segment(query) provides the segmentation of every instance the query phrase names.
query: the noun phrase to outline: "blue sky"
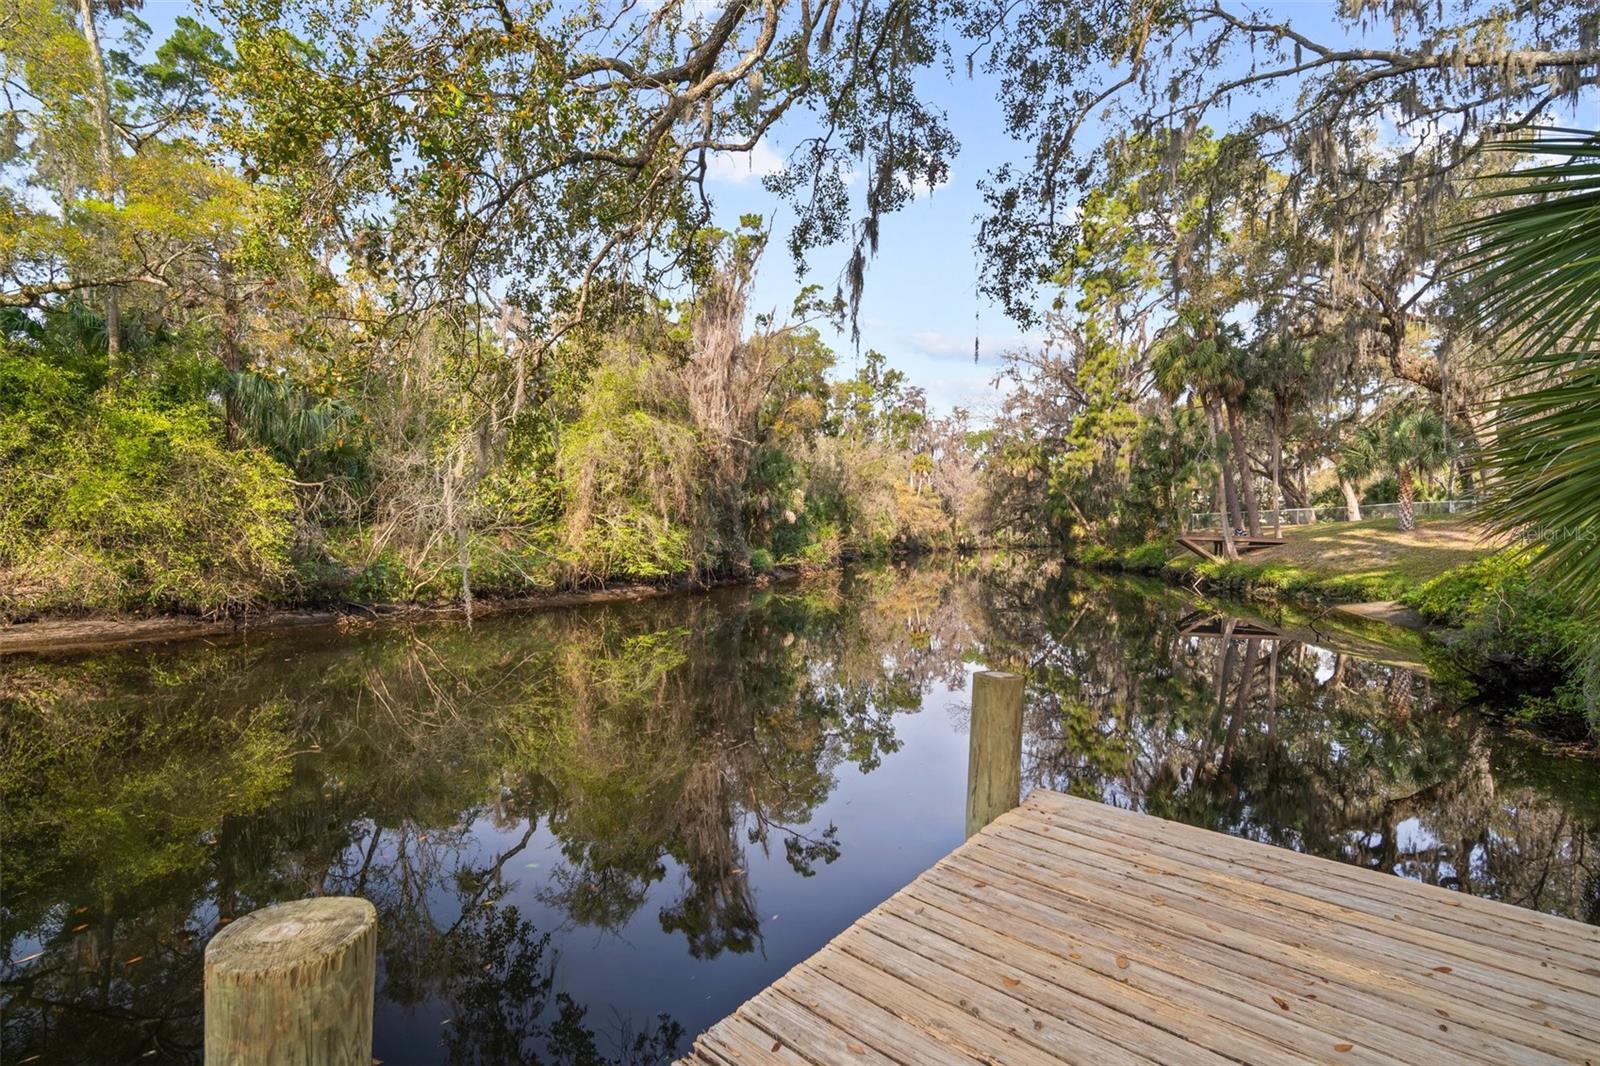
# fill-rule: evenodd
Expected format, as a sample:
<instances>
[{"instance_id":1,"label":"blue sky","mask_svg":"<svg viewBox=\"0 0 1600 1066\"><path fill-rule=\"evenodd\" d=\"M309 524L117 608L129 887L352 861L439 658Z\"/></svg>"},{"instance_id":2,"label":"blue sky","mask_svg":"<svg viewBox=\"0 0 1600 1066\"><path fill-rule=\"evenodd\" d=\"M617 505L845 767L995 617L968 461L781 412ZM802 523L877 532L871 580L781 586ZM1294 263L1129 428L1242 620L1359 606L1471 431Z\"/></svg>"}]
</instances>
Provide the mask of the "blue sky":
<instances>
[{"instance_id":1,"label":"blue sky","mask_svg":"<svg viewBox=\"0 0 1600 1066\"><path fill-rule=\"evenodd\" d=\"M1003 117L993 82L980 71L971 78L932 71L923 79L929 97L944 107L961 150L952 164L949 183L920 193L914 203L882 220L879 254L869 264L860 315L861 352L876 348L927 392L930 404L940 414L961 405L980 417L998 408L1000 395L992 385L1003 349L1040 340L1026 335L995 306L977 295L978 262L973 246L982 205L977 183L994 164L1021 156L1023 150L1003 133ZM726 159L714 176L719 209L730 222L746 211L765 215L776 234L756 286L755 310L783 310L791 304L798 285L791 260L776 236L785 232L792 219L761 186L760 171L777 165L786 146L781 131L750 160ZM807 280L822 285L831 293L839 280L849 249L842 247L811 255ZM824 327L823 333L837 353L841 376L853 375L860 358L847 332ZM978 339L979 357L975 363L973 339Z\"/></svg>"},{"instance_id":2,"label":"blue sky","mask_svg":"<svg viewBox=\"0 0 1600 1066\"><path fill-rule=\"evenodd\" d=\"M947 184L921 193L913 204L883 219L879 254L869 265L860 314L861 349L876 348L927 391L931 405L942 413L960 404L981 415L998 404L992 384L1002 349L1030 341L994 306L976 295L978 266L973 243L982 202L976 185L993 163L1018 155L1019 148L1001 133L1002 117L993 86L978 77L930 75L946 84L929 86L947 106L950 125L961 145ZM745 210L765 214L780 234L792 219L763 191L756 169L776 164L784 146L780 137L751 161L729 159L718 170L718 208L733 218ZM787 308L798 285L786 250L775 241L757 282L756 309ZM839 248L811 256L809 279L833 291L849 249ZM840 373L853 373L859 357L847 333L824 329L839 358ZM973 358L974 338L979 339L979 360Z\"/></svg>"}]
</instances>

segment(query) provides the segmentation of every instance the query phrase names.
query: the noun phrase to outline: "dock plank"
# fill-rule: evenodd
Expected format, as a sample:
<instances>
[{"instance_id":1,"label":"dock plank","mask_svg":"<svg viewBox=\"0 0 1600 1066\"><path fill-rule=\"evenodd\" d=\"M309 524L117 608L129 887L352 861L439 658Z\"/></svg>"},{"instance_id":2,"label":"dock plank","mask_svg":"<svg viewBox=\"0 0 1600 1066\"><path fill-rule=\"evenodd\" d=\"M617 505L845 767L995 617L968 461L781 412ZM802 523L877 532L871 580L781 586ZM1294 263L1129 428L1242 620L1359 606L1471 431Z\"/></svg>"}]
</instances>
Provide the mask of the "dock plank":
<instances>
[{"instance_id":1,"label":"dock plank","mask_svg":"<svg viewBox=\"0 0 1600 1066\"><path fill-rule=\"evenodd\" d=\"M1390 930L1375 929L1362 922L1336 922L1315 913L1278 910L1241 892L1250 910L1216 904L1215 897L1174 877L1166 881L1144 880L1128 866L1109 856L1097 856L1098 869L1076 868L1077 883L1092 884L1107 892L1126 886L1162 895L1167 904L1160 913L1145 912L1153 922L1161 922L1174 907L1228 927L1236 933L1258 937L1268 953L1279 943L1312 948L1351 966L1379 973L1412 972L1438 984L1467 983L1458 993L1486 1008L1541 1011L1556 1005L1571 1018L1582 1021L1589 997L1566 986L1592 980L1576 974L1567 975L1558 967L1545 967L1546 981L1522 971L1527 962L1512 956L1515 964L1504 968L1476 959L1450 939L1392 922ZM1017 845L1007 837L997 837L975 851L972 857L1026 877L1040 864L1063 860L1062 856ZM1586 1034L1600 1044L1600 1027ZM1041 885L1046 889L1069 894L1056 886ZM1536 1001L1546 1006L1526 1007ZM1225 885L1215 893L1230 891ZM1558 983L1556 975L1569 977Z\"/></svg>"},{"instance_id":2,"label":"dock plank","mask_svg":"<svg viewBox=\"0 0 1600 1066\"><path fill-rule=\"evenodd\" d=\"M1564 967L1569 975L1580 975L1600 948L1600 942L1586 944L1570 934L1560 938L1543 926L1506 921L1495 923L1496 914L1451 908L1442 912L1430 896L1390 895L1381 881L1376 887L1348 878L1313 878L1319 885L1315 897L1302 893L1307 874L1294 875L1269 865L1242 866L1236 859L1220 857L1195 844L1163 843L1152 848L1140 840L1130 840L1118 829L1083 820L1070 826L1020 826L1002 833L1021 832L1136 861L1161 870L1160 876L1175 875L1216 888L1241 889L1286 901L1288 906L1309 906L1324 914L1329 907L1346 916L1354 912L1368 916L1368 920L1391 921L1439 933L1498 952L1516 954L1541 967L1549 963ZM1384 880L1400 881L1389 875L1378 875ZM1507 933L1513 929L1517 936L1508 940Z\"/></svg>"},{"instance_id":3,"label":"dock plank","mask_svg":"<svg viewBox=\"0 0 1600 1066\"><path fill-rule=\"evenodd\" d=\"M974 903L969 896L940 897L939 904L983 911L978 917L999 949L1014 954L1018 936L1070 959L1072 966L1063 972L1072 980L1087 974L1115 983L1107 1005L1125 1011L1124 1024L1128 1027L1155 1021L1181 1038L1193 1051L1163 1056L1165 1062L1197 1060L1207 1048L1231 1057L1239 1047L1256 1048L1250 1057L1258 1061L1276 1061L1285 1056L1277 1046L1263 1047L1255 1034L1240 1030L1230 1018L1208 1012L1209 993L1172 997L1163 989L1147 992L1143 986L1153 976L1142 969L1134 980L1121 975L1115 964L1116 955L1127 952L1131 942L1092 926L1089 933L1061 934L1015 912ZM1264 987L1272 987L1296 1011L1330 1025L1336 1018L1341 1028L1324 1031L1343 1032L1349 1023L1341 1014L1382 1018L1391 1006L1382 996L1356 994L1317 975L1266 960L1249 959L1257 985L1239 998L1260 995ZM1437 1043L1447 1050L1452 1061L1502 1063L1514 1054L1522 1054L1523 1045L1480 1031L1470 1036L1436 1029L1438 1018L1402 1015L1374 1033L1374 1046L1387 1047L1391 1027L1397 1040L1414 1052L1420 1044ZM1216 966L1217 951L1209 945L1177 935L1137 941L1137 955L1142 964L1189 983L1194 973L1205 973L1211 986L1231 984ZM1565 1061L1560 1055L1528 1059L1524 1054L1523 1061L1551 1063ZM940 890L927 888L918 899L933 899Z\"/></svg>"},{"instance_id":4,"label":"dock plank","mask_svg":"<svg viewBox=\"0 0 1600 1066\"><path fill-rule=\"evenodd\" d=\"M1135 841L1194 854L1210 855L1254 869L1310 879L1326 890L1358 891L1367 897L1420 905L1431 912L1466 922L1486 918L1489 928L1503 935L1508 928L1516 927L1519 937L1565 945L1580 943L1590 955L1600 952L1600 927L1550 917L1538 912L1456 892L1441 893L1436 887L1358 866L1338 862L1306 861L1308 857L1282 848L1268 847L1233 849L1216 847L1218 834L1187 824L1158 819L1100 803L1090 803L1041 789L1029 799L1070 812L1069 821L1031 820L1026 825L1048 832L1055 824L1070 828L1099 825L1118 835L1131 831Z\"/></svg>"},{"instance_id":5,"label":"dock plank","mask_svg":"<svg viewBox=\"0 0 1600 1066\"><path fill-rule=\"evenodd\" d=\"M685 1063L750 1066L756 1063L1082 1063L1100 1066L1165 1062L1343 1063L1452 1062L1581 1063L1600 1066L1600 931L1591 926L1051 792L1039 790L698 1038Z\"/></svg>"},{"instance_id":6,"label":"dock plank","mask_svg":"<svg viewBox=\"0 0 1600 1066\"><path fill-rule=\"evenodd\" d=\"M1244 894L1286 921L1303 922L1312 930L1341 925L1377 930L1382 937L1403 941L1420 951L1438 952L1443 962L1457 957L1491 969L1578 991L1593 985L1593 977L1581 973L1586 957L1569 949L1508 939L1504 928L1496 933L1456 918L1436 919L1423 908L1409 907L1409 914L1362 903L1358 893L1343 893L1332 888L1318 897L1303 895L1272 876L1245 876L1204 854L1187 854L1176 860L1160 853L1060 828L1041 835L1019 826L999 832L999 839L1055 854L1079 852L1096 855L1104 870L1118 869L1160 891L1163 884L1180 886L1196 894Z\"/></svg>"},{"instance_id":7,"label":"dock plank","mask_svg":"<svg viewBox=\"0 0 1600 1066\"><path fill-rule=\"evenodd\" d=\"M1239 1002L1255 1004L1291 989L1304 996L1326 997L1330 988L1372 989L1379 992L1371 1018L1386 1018L1385 1027L1397 1025L1390 1006L1402 998L1414 1006L1450 1012L1452 1016L1470 1010L1478 1032L1494 1032L1514 1037L1519 1045L1548 1050L1559 1061L1570 1061L1591 1044L1562 1031L1543 1028L1548 1018L1516 1003L1489 1006L1469 1001L1390 968L1356 965L1336 954L1317 952L1301 941L1265 936L1190 914L1175 905L1135 915L1131 904L1125 902L1128 913L1093 913L1087 920L1107 950L1137 948L1155 953L1175 940L1185 943L1208 984L1225 983L1230 973L1241 976L1254 993L1237 996ZM1017 892L1015 898L1026 898L1027 908L1007 907L1007 918L1032 922L1034 935L1047 935L1049 922L1062 912L1062 897L1031 889ZM1300 984L1275 985L1263 976L1276 958L1286 958L1299 972ZM983 866L966 866L964 860L951 871L973 870L990 884L1005 873ZM1208 1002L1213 999L1211 988L1196 990L1183 998ZM1129 958L1147 961L1143 954L1129 954ZM1421 1021L1436 1026L1438 1019Z\"/></svg>"}]
</instances>

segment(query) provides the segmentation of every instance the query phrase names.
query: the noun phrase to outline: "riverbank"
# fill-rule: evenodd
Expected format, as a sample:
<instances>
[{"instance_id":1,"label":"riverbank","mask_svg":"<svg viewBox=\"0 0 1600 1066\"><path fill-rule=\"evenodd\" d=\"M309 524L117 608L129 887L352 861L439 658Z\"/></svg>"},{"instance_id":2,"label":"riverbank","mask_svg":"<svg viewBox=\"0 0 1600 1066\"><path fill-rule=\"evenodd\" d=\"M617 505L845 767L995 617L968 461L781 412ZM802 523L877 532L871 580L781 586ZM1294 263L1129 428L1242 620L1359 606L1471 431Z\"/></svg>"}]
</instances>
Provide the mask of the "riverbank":
<instances>
[{"instance_id":1,"label":"riverbank","mask_svg":"<svg viewBox=\"0 0 1600 1066\"><path fill-rule=\"evenodd\" d=\"M199 639L224 639L327 628L350 630L376 624L466 617L468 610L441 585L437 596L427 599L399 600L332 599L326 595L312 595L297 602L259 606L227 614L207 615L178 611L43 612L17 621L0 617L0 657L15 654L86 653L118 647ZM765 587L859 563L891 563L944 553L966 556L976 551L1012 551L1011 546L993 545L979 549L898 548L869 556L847 553L827 562L774 566L765 564L742 574L697 578L681 573L651 581L619 580L584 588L556 585L529 588L526 582L475 589L471 610L472 618L702 593L725 587Z\"/></svg>"},{"instance_id":2,"label":"riverbank","mask_svg":"<svg viewBox=\"0 0 1600 1066\"><path fill-rule=\"evenodd\" d=\"M208 618L170 614L141 617L123 614L88 617L52 617L0 626L0 656L62 652L80 654L126 646L198 639L226 639L323 628L352 629L381 623L466 617L466 608L458 601L451 603L347 603L321 608L263 610L230 617ZM795 579L800 570L774 570L769 572L691 582L686 579L654 583L629 583L584 590L558 590L503 596L487 596L474 600L472 615L476 618L604 603L636 601L739 585L761 587Z\"/></svg>"},{"instance_id":3,"label":"riverbank","mask_svg":"<svg viewBox=\"0 0 1600 1066\"><path fill-rule=\"evenodd\" d=\"M1527 554L1487 537L1468 520L1454 516L1419 520L1416 530L1401 534L1393 519L1284 528L1285 543L1234 561L1207 561L1169 542L1153 542L1125 552L1094 549L1080 554L1076 562L1096 569L1148 574L1207 593L1315 610L1363 604L1358 613L1393 616L1402 611L1424 624L1434 660L1471 683L1483 703L1510 721L1547 737L1594 746L1600 739L1600 717L1588 693L1600 686L1600 627L1574 613L1563 600L1527 578Z\"/></svg>"}]
</instances>

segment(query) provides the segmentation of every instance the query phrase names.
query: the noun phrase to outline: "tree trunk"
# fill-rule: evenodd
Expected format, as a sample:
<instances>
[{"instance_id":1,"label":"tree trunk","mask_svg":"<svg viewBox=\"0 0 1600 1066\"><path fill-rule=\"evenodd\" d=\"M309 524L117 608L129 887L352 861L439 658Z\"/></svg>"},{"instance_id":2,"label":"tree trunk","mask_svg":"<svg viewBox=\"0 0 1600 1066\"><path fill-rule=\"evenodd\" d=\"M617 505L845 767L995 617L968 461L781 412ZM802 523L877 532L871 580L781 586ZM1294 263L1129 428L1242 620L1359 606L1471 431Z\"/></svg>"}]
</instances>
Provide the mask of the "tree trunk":
<instances>
[{"instance_id":1,"label":"tree trunk","mask_svg":"<svg viewBox=\"0 0 1600 1066\"><path fill-rule=\"evenodd\" d=\"M1289 476L1281 478L1281 489L1283 497L1283 506L1289 509L1301 509L1309 507L1309 503L1299 486L1298 472L1291 470Z\"/></svg>"},{"instance_id":2,"label":"tree trunk","mask_svg":"<svg viewBox=\"0 0 1600 1066\"><path fill-rule=\"evenodd\" d=\"M1244 519L1240 506L1235 479L1235 473L1226 456L1222 456L1223 466L1223 480L1226 499L1228 520L1226 525L1230 533L1235 530L1244 528Z\"/></svg>"},{"instance_id":3,"label":"tree trunk","mask_svg":"<svg viewBox=\"0 0 1600 1066\"><path fill-rule=\"evenodd\" d=\"M1247 638L1245 660L1238 688L1234 711L1230 719L1229 726L1215 770L1216 774L1220 776L1229 772L1239 736L1248 708L1259 657L1260 638Z\"/></svg>"},{"instance_id":4,"label":"tree trunk","mask_svg":"<svg viewBox=\"0 0 1600 1066\"><path fill-rule=\"evenodd\" d=\"M1233 536L1234 523L1237 519L1237 506L1232 494L1229 476L1230 467L1225 457L1221 455L1221 438L1219 422L1215 408L1208 405L1207 409L1211 426L1213 447L1218 459L1218 499L1223 511L1221 517L1223 553L1225 558L1232 560L1239 558Z\"/></svg>"},{"instance_id":5,"label":"tree trunk","mask_svg":"<svg viewBox=\"0 0 1600 1066\"><path fill-rule=\"evenodd\" d=\"M1392 672L1385 686L1385 703L1392 720L1403 722L1409 719L1411 710L1414 676L1410 671L1396 668Z\"/></svg>"},{"instance_id":6,"label":"tree trunk","mask_svg":"<svg viewBox=\"0 0 1600 1066\"><path fill-rule=\"evenodd\" d=\"M1343 687L1348 659L1346 655L1336 653L1334 665L1329 677L1318 687L1329 690L1337 690Z\"/></svg>"},{"instance_id":7,"label":"tree trunk","mask_svg":"<svg viewBox=\"0 0 1600 1066\"><path fill-rule=\"evenodd\" d=\"M1261 533L1260 514L1247 452L1241 420L1234 404L1224 401L1227 416L1228 428L1241 483L1240 488L1244 503L1248 529L1251 536L1259 537Z\"/></svg>"},{"instance_id":8,"label":"tree trunk","mask_svg":"<svg viewBox=\"0 0 1600 1066\"><path fill-rule=\"evenodd\" d=\"M1206 409L1210 422L1214 449L1220 468L1224 502L1222 526L1230 544L1233 530L1242 526L1243 522L1234 483L1233 469L1227 456L1223 454L1221 419L1214 404L1208 402ZM1234 555L1230 552L1230 559Z\"/></svg>"},{"instance_id":9,"label":"tree trunk","mask_svg":"<svg viewBox=\"0 0 1600 1066\"><path fill-rule=\"evenodd\" d=\"M113 157L113 131L110 115L110 98L105 63L96 25L92 0L79 0L79 9L84 37L89 51L95 88L95 115L98 138L99 192L105 203L114 203L116 190ZM115 287L108 287L103 294L103 306L107 343L108 365L113 373L117 372L121 361L120 346L120 312L119 293Z\"/></svg>"},{"instance_id":10,"label":"tree trunk","mask_svg":"<svg viewBox=\"0 0 1600 1066\"><path fill-rule=\"evenodd\" d=\"M229 376L225 404L225 438L228 448L237 448L242 436L241 406L237 388L237 378L244 365L240 343L241 323L240 305L231 266L225 257L219 257L218 270L222 291L222 314L221 361Z\"/></svg>"},{"instance_id":11,"label":"tree trunk","mask_svg":"<svg viewBox=\"0 0 1600 1066\"><path fill-rule=\"evenodd\" d=\"M1276 411L1270 424L1272 455L1272 489L1273 537L1280 537L1282 530L1282 490L1281 483L1282 449L1281 435Z\"/></svg>"},{"instance_id":12,"label":"tree trunk","mask_svg":"<svg viewBox=\"0 0 1600 1066\"><path fill-rule=\"evenodd\" d=\"M1339 485L1345 499L1348 521L1358 521L1362 519L1360 498L1355 485L1349 480L1340 476Z\"/></svg>"},{"instance_id":13,"label":"tree trunk","mask_svg":"<svg viewBox=\"0 0 1600 1066\"><path fill-rule=\"evenodd\" d=\"M470 630L473 622L473 599L470 568L470 544L465 512L459 493L458 479L464 474L465 456L460 456L446 468L443 483L443 492L446 524L455 537L456 543L457 567L459 574L461 601L465 620Z\"/></svg>"},{"instance_id":14,"label":"tree trunk","mask_svg":"<svg viewBox=\"0 0 1600 1066\"><path fill-rule=\"evenodd\" d=\"M1409 532L1415 530L1414 489L1412 471L1409 464L1403 463L1398 466L1397 475L1399 493L1398 516L1398 525L1401 532Z\"/></svg>"}]
</instances>

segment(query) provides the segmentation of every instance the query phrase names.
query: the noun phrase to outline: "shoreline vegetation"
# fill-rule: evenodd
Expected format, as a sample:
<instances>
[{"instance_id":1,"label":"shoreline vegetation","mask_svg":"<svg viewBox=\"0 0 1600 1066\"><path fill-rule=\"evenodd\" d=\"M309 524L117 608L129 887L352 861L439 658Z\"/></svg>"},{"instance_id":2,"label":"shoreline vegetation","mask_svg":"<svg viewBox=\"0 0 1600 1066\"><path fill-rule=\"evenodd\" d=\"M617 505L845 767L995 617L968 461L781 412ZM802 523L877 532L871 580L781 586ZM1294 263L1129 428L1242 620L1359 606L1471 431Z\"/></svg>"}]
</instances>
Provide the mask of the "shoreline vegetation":
<instances>
[{"instance_id":1,"label":"shoreline vegetation","mask_svg":"<svg viewBox=\"0 0 1600 1066\"><path fill-rule=\"evenodd\" d=\"M1563 598L1548 593L1529 573L1529 551L1485 538L1469 520L1453 518L1419 519L1415 531L1400 533L1391 519L1284 528L1286 544L1237 560L1205 561L1168 540L1151 541L1123 551L1090 546L1074 554L1073 562L1091 569L1152 576L1208 594L1230 597L1276 608L1317 609L1386 601L1413 612L1427 626L1422 635L1434 671L1469 685L1478 700L1507 722L1543 736L1592 748L1600 723L1586 688L1591 651L1600 633Z\"/></svg>"},{"instance_id":2,"label":"shoreline vegetation","mask_svg":"<svg viewBox=\"0 0 1600 1066\"><path fill-rule=\"evenodd\" d=\"M1066 554L1062 563L1088 570L1152 577L1222 601L1218 610L1242 614L1255 607L1273 622L1312 634L1329 647L1354 641L1363 655L1406 665L1456 685L1508 725L1566 745L1595 751L1593 736L1600 727L1588 711L1582 656L1595 634L1557 600L1538 592L1528 581L1526 553L1481 539L1470 521L1453 518L1423 519L1410 534L1399 534L1388 519L1287 528L1285 545L1241 560L1208 562L1163 539L1120 552L1091 544ZM202 638L246 638L326 627L346 631L381 624L467 617L467 607L447 591L438 599L376 602L316 598L216 616L171 612L52 613L0 626L0 656L60 652L75 655L121 647ZM828 562L698 577L683 573L648 580L616 580L589 587L480 587L470 612L474 618L709 592L717 588L770 586L824 573L852 563L880 564L949 552L966 556L970 549L900 548L867 556L845 555ZM984 551L1046 551L1050 549L991 546ZM1389 609L1364 612L1329 611L1355 605Z\"/></svg>"},{"instance_id":3,"label":"shoreline vegetation","mask_svg":"<svg viewBox=\"0 0 1600 1066\"><path fill-rule=\"evenodd\" d=\"M91 616L49 616L0 627L0 656L59 652L74 655L137 645L207 638L256 637L317 628L358 629L381 623L466 618L461 601L369 603L344 602L319 606L289 606L263 609L241 615L212 617L171 613L142 615L125 612ZM474 618L703 593L726 587L764 587L795 580L808 572L778 569L769 572L697 581L680 578L652 583L625 582L584 589L547 589L503 594L486 592L474 603Z\"/></svg>"},{"instance_id":4,"label":"shoreline vegetation","mask_svg":"<svg viewBox=\"0 0 1600 1066\"><path fill-rule=\"evenodd\" d=\"M1378 644L1399 648L1434 674L1461 687L1508 724L1549 739L1593 749L1600 727L1585 689L1585 656L1595 637L1592 627L1527 577L1527 552L1486 539L1468 518L1421 518L1415 530L1402 534L1392 518L1285 528L1285 544L1238 560L1205 561L1164 538L1121 551L1090 544L1065 553L1063 563L1091 570L1154 577L1199 593L1327 624L1329 608L1361 604L1393 604L1395 609L1375 613L1420 619L1422 631L1412 633L1393 621L1346 615L1342 622ZM341 585L305 589L301 598L227 612L156 610L45 611L0 625L0 655L50 653L82 654L115 647L203 638L256 637L322 627L350 630L378 623L489 616L704 592L723 587L772 585L857 562L878 563L948 551L964 554L969 548L880 543L874 551L776 567L763 557L742 573L613 578L588 585L476 582L470 608L450 585L437 586L432 597L364 601L338 595L338 590L367 587L347 575ZM391 575L389 588L407 584Z\"/></svg>"}]
</instances>

